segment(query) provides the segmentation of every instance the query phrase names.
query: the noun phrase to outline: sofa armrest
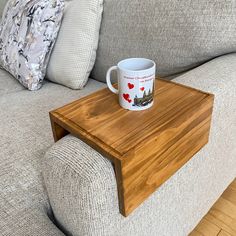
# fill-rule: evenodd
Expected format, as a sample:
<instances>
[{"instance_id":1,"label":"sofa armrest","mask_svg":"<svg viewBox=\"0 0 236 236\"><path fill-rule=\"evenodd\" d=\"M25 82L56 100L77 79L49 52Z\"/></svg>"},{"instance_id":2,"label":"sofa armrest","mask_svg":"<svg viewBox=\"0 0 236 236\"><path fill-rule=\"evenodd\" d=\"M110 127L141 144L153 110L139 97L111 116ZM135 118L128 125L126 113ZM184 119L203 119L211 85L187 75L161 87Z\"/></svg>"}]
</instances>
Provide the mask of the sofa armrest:
<instances>
[{"instance_id":1,"label":"sofa armrest","mask_svg":"<svg viewBox=\"0 0 236 236\"><path fill-rule=\"evenodd\" d=\"M59 224L74 235L127 235L131 236L160 235L187 235L196 225L235 177L236 173L236 150L235 146L236 140L236 68L236 53L217 58L193 70L174 79L174 81L193 87L207 91L215 94L215 100L211 134L209 144L198 153L182 168L159 188L156 192L128 217L124 218L119 212L116 180L112 164L100 154L78 139L70 135L57 142L47 153L44 158L44 168L43 168L45 183L54 214Z\"/></svg>"},{"instance_id":2,"label":"sofa armrest","mask_svg":"<svg viewBox=\"0 0 236 236\"><path fill-rule=\"evenodd\" d=\"M117 191L116 181L112 163L90 147L78 139L70 135L68 135L53 146L47 153L44 160L44 178L50 201L54 214L58 224L74 235L97 235L93 232L99 232L103 235L110 235L105 232L112 232L113 225L112 221L114 218L113 213L117 215L119 211ZM114 208L115 206L114 212L110 212L109 210ZM103 212L109 212L109 214L103 214Z\"/></svg>"}]
</instances>

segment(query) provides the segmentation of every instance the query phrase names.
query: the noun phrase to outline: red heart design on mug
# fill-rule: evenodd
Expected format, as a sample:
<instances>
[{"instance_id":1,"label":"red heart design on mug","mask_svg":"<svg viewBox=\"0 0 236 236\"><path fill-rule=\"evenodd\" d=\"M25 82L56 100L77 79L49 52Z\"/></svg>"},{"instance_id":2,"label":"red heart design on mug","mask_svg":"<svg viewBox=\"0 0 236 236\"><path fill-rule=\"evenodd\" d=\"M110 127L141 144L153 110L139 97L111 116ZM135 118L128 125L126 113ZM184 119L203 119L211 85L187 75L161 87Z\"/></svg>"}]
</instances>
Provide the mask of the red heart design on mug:
<instances>
[{"instance_id":1,"label":"red heart design on mug","mask_svg":"<svg viewBox=\"0 0 236 236\"><path fill-rule=\"evenodd\" d=\"M140 90L143 91L146 89L143 87L141 87Z\"/></svg>"},{"instance_id":2,"label":"red heart design on mug","mask_svg":"<svg viewBox=\"0 0 236 236\"><path fill-rule=\"evenodd\" d=\"M128 83L128 85L129 89L133 89L134 88L134 84Z\"/></svg>"},{"instance_id":3,"label":"red heart design on mug","mask_svg":"<svg viewBox=\"0 0 236 236\"><path fill-rule=\"evenodd\" d=\"M131 103L133 101L130 99L130 95L128 94L123 94L123 98L128 102Z\"/></svg>"},{"instance_id":4,"label":"red heart design on mug","mask_svg":"<svg viewBox=\"0 0 236 236\"><path fill-rule=\"evenodd\" d=\"M127 101L130 100L130 95L128 94L123 94L123 98Z\"/></svg>"}]
</instances>

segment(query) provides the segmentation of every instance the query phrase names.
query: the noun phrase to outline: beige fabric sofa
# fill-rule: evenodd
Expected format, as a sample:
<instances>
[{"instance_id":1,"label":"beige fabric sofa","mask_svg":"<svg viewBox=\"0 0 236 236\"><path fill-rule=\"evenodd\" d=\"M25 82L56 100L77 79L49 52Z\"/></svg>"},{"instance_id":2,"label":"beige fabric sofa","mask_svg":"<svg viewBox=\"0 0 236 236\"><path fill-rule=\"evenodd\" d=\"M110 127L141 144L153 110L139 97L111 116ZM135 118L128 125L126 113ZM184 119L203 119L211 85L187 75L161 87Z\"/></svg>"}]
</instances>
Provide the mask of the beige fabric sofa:
<instances>
[{"instance_id":1,"label":"beige fabric sofa","mask_svg":"<svg viewBox=\"0 0 236 236\"><path fill-rule=\"evenodd\" d=\"M191 231L220 195L236 176L236 53L231 53L214 59L175 78L174 81L213 93L216 95L212 129L209 144L171 178L134 212L129 217L125 218L119 214L116 184L113 167L111 163L98 153L76 138L69 135L54 145L51 131L48 113L49 111L95 91L106 86L104 83L91 79L83 90L77 91L46 81L42 89L37 92L30 92L26 90L13 78L6 71L0 70L0 225L0 235L7 236L33 236L69 235L116 236L120 235L153 236L159 235L164 236L185 236ZM99 56L95 68L100 63Z\"/></svg>"}]
</instances>

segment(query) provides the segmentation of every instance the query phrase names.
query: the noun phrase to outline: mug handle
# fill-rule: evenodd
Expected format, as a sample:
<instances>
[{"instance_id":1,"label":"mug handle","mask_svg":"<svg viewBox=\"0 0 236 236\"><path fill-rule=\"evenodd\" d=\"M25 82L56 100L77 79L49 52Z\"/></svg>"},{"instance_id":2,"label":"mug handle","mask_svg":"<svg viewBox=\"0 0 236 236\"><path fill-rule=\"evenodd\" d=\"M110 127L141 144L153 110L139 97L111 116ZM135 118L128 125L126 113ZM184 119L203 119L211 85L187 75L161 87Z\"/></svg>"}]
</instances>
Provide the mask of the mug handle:
<instances>
[{"instance_id":1,"label":"mug handle","mask_svg":"<svg viewBox=\"0 0 236 236\"><path fill-rule=\"evenodd\" d=\"M120 92L118 90L114 88L111 82L111 72L115 70L118 70L118 67L116 66L111 67L107 72L106 79L106 80L108 88L114 93L117 94Z\"/></svg>"}]
</instances>

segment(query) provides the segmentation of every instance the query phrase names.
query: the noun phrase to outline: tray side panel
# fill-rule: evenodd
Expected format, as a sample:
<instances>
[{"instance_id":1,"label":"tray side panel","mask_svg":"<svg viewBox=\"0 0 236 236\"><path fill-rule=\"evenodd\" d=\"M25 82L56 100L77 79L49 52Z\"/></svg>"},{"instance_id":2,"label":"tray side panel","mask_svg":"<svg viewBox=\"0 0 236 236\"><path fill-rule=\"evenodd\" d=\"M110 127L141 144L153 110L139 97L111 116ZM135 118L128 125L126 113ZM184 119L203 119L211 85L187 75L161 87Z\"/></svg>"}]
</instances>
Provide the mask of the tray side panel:
<instances>
[{"instance_id":1,"label":"tray side panel","mask_svg":"<svg viewBox=\"0 0 236 236\"><path fill-rule=\"evenodd\" d=\"M163 131L159 131L151 136L143 145L141 144L129 152L123 157L122 168L124 199L124 209L122 213L127 216L147 198L162 184L198 152L208 141L209 136L212 112L214 96L210 95L199 104L193 107L183 116L181 116L170 123L169 127L165 127Z\"/></svg>"}]
</instances>

